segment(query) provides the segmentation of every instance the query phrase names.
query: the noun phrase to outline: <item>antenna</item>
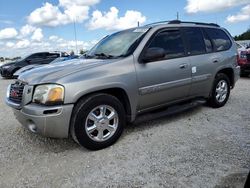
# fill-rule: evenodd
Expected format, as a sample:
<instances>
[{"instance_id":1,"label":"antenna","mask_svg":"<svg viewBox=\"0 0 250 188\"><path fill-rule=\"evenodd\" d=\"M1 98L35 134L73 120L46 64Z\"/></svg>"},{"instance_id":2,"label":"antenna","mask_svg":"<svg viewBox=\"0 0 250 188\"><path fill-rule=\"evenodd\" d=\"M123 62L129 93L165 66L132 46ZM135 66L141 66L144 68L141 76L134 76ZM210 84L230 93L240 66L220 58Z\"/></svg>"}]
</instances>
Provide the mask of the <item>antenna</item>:
<instances>
[{"instance_id":1,"label":"antenna","mask_svg":"<svg viewBox=\"0 0 250 188\"><path fill-rule=\"evenodd\" d=\"M74 18L74 29L75 38L75 42L76 54L78 53L77 45L77 41L76 28L76 23L75 22L76 22Z\"/></svg>"}]
</instances>

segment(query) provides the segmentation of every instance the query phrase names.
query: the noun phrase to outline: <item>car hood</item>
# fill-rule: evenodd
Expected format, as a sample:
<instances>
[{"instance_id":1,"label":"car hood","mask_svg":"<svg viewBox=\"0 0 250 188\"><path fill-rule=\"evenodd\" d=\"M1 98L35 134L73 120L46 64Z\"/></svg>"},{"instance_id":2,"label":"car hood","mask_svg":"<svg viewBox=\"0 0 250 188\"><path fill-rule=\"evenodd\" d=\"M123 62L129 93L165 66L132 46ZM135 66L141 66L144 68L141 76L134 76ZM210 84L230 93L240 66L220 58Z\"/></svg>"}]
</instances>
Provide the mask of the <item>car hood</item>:
<instances>
[{"instance_id":1,"label":"car hood","mask_svg":"<svg viewBox=\"0 0 250 188\"><path fill-rule=\"evenodd\" d=\"M32 85L43 83L48 83L55 82L61 78L63 77L77 72L86 70L95 67L104 65L118 60L114 60L88 59L72 59L74 60L70 60L63 62L65 63L59 63L44 65L46 66L37 67L34 69L28 71L21 74L18 79L24 82L28 83Z\"/></svg>"},{"instance_id":2,"label":"car hood","mask_svg":"<svg viewBox=\"0 0 250 188\"><path fill-rule=\"evenodd\" d=\"M15 62L9 62L11 63L6 63L1 66L2 67L15 65L17 63Z\"/></svg>"},{"instance_id":3,"label":"car hood","mask_svg":"<svg viewBox=\"0 0 250 188\"><path fill-rule=\"evenodd\" d=\"M26 66L20 69L14 73L14 76L19 76L20 74L35 68L37 67L41 67L43 65L29 65L27 66Z\"/></svg>"}]
</instances>

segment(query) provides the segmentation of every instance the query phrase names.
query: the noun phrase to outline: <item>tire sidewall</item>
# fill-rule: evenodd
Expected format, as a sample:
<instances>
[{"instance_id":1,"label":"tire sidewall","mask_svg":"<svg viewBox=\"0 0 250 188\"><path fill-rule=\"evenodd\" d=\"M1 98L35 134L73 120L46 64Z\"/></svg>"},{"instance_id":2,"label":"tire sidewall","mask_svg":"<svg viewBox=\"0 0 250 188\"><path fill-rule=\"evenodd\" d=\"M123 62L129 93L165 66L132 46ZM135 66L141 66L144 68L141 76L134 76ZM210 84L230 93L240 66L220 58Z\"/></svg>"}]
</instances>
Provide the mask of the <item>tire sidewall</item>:
<instances>
[{"instance_id":1,"label":"tire sidewall","mask_svg":"<svg viewBox=\"0 0 250 188\"><path fill-rule=\"evenodd\" d=\"M219 73L216 77L214 83L212 93L211 100L210 98L213 107L218 108L224 106L227 102L230 95L230 83L229 79L225 74L221 73ZM227 82L227 88L228 90L227 95L224 101L223 102L219 102L216 98L216 88L219 82L223 80Z\"/></svg>"},{"instance_id":2,"label":"tire sidewall","mask_svg":"<svg viewBox=\"0 0 250 188\"><path fill-rule=\"evenodd\" d=\"M122 133L125 122L125 112L124 108L121 103L117 98L110 95L102 94L98 94L100 95L91 96L85 101L80 105L77 107L75 117L74 126L73 124L74 130L74 135L77 140L78 143L88 149L92 150L96 150L104 148L109 146L116 142L116 141L120 136ZM88 114L96 107L102 105L108 105L114 108L116 111L118 115L119 121L117 129L113 136L107 140L102 142L98 142L93 140L86 134L85 124Z\"/></svg>"}]
</instances>

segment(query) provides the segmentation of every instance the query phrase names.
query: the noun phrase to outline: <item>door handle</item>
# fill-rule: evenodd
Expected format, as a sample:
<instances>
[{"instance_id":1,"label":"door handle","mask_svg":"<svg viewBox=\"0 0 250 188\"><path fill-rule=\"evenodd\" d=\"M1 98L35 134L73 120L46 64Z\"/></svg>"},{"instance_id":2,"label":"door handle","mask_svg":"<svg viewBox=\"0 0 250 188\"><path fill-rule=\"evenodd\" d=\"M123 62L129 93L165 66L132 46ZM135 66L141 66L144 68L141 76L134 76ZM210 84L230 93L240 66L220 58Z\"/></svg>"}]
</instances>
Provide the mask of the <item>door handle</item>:
<instances>
[{"instance_id":1,"label":"door handle","mask_svg":"<svg viewBox=\"0 0 250 188\"><path fill-rule=\"evenodd\" d=\"M180 70L181 69L184 69L188 67L188 64L184 63L186 64L183 64L179 65Z\"/></svg>"},{"instance_id":2,"label":"door handle","mask_svg":"<svg viewBox=\"0 0 250 188\"><path fill-rule=\"evenodd\" d=\"M218 63L219 61L219 59L213 59L213 63Z\"/></svg>"}]
</instances>

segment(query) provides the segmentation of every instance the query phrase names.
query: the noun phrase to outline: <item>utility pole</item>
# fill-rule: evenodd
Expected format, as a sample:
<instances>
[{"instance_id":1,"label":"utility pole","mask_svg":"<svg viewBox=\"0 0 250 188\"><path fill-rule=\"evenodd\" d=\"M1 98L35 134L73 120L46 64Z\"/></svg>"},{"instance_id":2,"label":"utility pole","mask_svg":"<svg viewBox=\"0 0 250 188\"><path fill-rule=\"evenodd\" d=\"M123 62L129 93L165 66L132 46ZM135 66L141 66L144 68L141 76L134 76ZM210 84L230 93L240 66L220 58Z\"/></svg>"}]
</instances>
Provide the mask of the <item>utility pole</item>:
<instances>
[{"instance_id":1,"label":"utility pole","mask_svg":"<svg viewBox=\"0 0 250 188\"><path fill-rule=\"evenodd\" d=\"M75 38L75 42L76 54L75 52L76 56L78 51L77 45L77 41L76 28L76 22L74 18L74 30Z\"/></svg>"},{"instance_id":2,"label":"utility pole","mask_svg":"<svg viewBox=\"0 0 250 188\"><path fill-rule=\"evenodd\" d=\"M138 28L140 25L139 20L137 23Z\"/></svg>"},{"instance_id":3,"label":"utility pole","mask_svg":"<svg viewBox=\"0 0 250 188\"><path fill-rule=\"evenodd\" d=\"M179 12L177 12L177 16L176 14L177 17L177 20L179 20Z\"/></svg>"}]
</instances>

